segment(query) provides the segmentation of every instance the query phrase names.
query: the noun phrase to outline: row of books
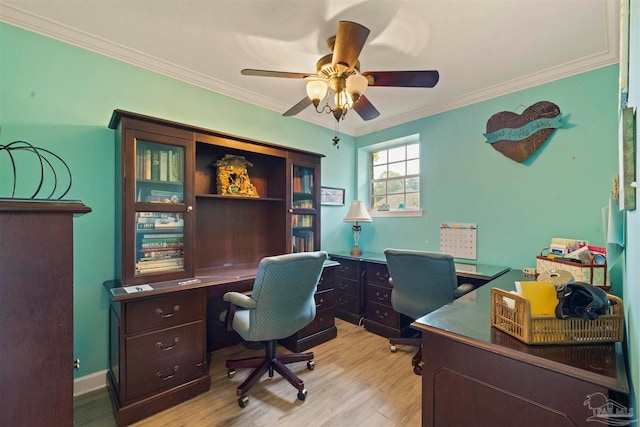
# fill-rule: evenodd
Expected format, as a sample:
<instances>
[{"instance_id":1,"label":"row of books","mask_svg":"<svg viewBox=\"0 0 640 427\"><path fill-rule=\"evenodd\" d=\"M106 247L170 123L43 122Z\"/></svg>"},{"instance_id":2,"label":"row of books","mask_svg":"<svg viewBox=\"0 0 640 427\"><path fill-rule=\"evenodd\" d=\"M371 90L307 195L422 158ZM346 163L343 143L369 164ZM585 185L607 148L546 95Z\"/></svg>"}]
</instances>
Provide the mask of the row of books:
<instances>
[{"instance_id":1,"label":"row of books","mask_svg":"<svg viewBox=\"0 0 640 427\"><path fill-rule=\"evenodd\" d=\"M313 200L307 199L303 199L305 200L294 200L292 204L293 208L314 208L314 205Z\"/></svg>"},{"instance_id":2,"label":"row of books","mask_svg":"<svg viewBox=\"0 0 640 427\"><path fill-rule=\"evenodd\" d=\"M155 212L138 212L137 217L136 226L138 230L182 230L184 226L184 219L182 214L170 214Z\"/></svg>"},{"instance_id":3,"label":"row of books","mask_svg":"<svg viewBox=\"0 0 640 427\"><path fill-rule=\"evenodd\" d=\"M293 236L292 243L292 252L309 252L314 250L314 235L313 231L299 231Z\"/></svg>"},{"instance_id":4,"label":"row of books","mask_svg":"<svg viewBox=\"0 0 640 427\"><path fill-rule=\"evenodd\" d=\"M292 226L295 227L309 227L313 226L313 216L311 215L292 215Z\"/></svg>"},{"instance_id":5,"label":"row of books","mask_svg":"<svg viewBox=\"0 0 640 427\"><path fill-rule=\"evenodd\" d=\"M313 176L314 170L310 168L294 168L293 179L293 192L304 193L312 193L314 187Z\"/></svg>"},{"instance_id":6,"label":"row of books","mask_svg":"<svg viewBox=\"0 0 640 427\"><path fill-rule=\"evenodd\" d=\"M157 144L149 145L139 144L137 148L136 159L136 175L139 179L179 183L182 182L183 171L182 170L183 166L182 151L168 147L166 149L152 148L157 146Z\"/></svg>"},{"instance_id":7,"label":"row of books","mask_svg":"<svg viewBox=\"0 0 640 427\"><path fill-rule=\"evenodd\" d=\"M184 268L184 242L182 233L156 233L152 234L144 234L140 240L140 244L136 266L137 273L148 273L179 269Z\"/></svg>"}]
</instances>

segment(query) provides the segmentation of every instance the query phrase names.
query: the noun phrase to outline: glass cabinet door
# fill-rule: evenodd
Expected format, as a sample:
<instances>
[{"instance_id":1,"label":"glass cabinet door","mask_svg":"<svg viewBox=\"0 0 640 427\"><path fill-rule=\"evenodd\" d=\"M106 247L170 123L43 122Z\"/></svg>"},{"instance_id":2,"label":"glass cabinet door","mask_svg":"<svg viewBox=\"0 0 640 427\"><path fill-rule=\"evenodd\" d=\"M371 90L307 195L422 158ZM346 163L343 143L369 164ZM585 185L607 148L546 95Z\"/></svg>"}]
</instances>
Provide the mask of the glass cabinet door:
<instances>
[{"instance_id":1,"label":"glass cabinet door","mask_svg":"<svg viewBox=\"0 0 640 427\"><path fill-rule=\"evenodd\" d=\"M313 166L294 164L292 170L292 185L291 232L292 237L291 244L291 252L306 252L319 250L318 219L318 203L317 168Z\"/></svg>"},{"instance_id":2,"label":"glass cabinet door","mask_svg":"<svg viewBox=\"0 0 640 427\"><path fill-rule=\"evenodd\" d=\"M158 126L158 131L153 133L136 130L125 131L125 143L124 176L134 176L131 180L124 179L123 215L123 279L125 284L136 284L185 278L193 276L192 236L193 224L193 183L188 179L192 162L188 162L192 154L193 140L163 132L164 128Z\"/></svg>"}]
</instances>

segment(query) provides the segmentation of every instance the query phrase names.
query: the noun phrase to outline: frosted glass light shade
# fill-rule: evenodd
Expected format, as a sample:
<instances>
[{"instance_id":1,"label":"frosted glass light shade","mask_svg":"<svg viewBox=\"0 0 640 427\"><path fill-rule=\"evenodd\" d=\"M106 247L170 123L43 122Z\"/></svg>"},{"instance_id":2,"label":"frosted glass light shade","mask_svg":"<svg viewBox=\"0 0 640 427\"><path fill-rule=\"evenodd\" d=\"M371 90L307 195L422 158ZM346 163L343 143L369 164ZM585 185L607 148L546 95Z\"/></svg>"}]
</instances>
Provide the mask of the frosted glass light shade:
<instances>
[{"instance_id":1,"label":"frosted glass light shade","mask_svg":"<svg viewBox=\"0 0 640 427\"><path fill-rule=\"evenodd\" d=\"M319 80L312 80L307 83L306 88L307 93L308 97L312 100L313 104L317 107L320 101L326 96L328 88L327 84L323 81Z\"/></svg>"},{"instance_id":2,"label":"frosted glass light shade","mask_svg":"<svg viewBox=\"0 0 640 427\"><path fill-rule=\"evenodd\" d=\"M346 82L346 86L347 90L351 95L354 102L365 92L368 86L368 81L366 77L360 74L353 74L347 78Z\"/></svg>"}]
</instances>

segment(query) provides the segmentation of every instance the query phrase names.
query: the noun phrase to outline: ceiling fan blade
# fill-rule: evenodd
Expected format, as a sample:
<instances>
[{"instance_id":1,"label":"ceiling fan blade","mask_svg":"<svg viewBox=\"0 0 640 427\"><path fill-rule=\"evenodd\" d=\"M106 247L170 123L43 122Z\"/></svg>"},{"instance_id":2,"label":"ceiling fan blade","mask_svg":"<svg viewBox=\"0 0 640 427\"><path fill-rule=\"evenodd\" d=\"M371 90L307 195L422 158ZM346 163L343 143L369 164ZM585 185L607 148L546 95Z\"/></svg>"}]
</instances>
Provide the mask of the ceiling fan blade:
<instances>
[{"instance_id":1,"label":"ceiling fan blade","mask_svg":"<svg viewBox=\"0 0 640 427\"><path fill-rule=\"evenodd\" d=\"M304 98L284 113L283 112L283 116L293 116L299 113L309 106L309 105L313 105L311 99L307 96L304 97Z\"/></svg>"},{"instance_id":2,"label":"ceiling fan blade","mask_svg":"<svg viewBox=\"0 0 640 427\"><path fill-rule=\"evenodd\" d=\"M380 114L379 112L367 98L362 94L358 99L353 108L358 114L362 119L366 121L371 120L379 116Z\"/></svg>"},{"instance_id":3,"label":"ceiling fan blade","mask_svg":"<svg viewBox=\"0 0 640 427\"><path fill-rule=\"evenodd\" d=\"M340 21L335 40L335 44L333 49L332 66L339 63L351 68L354 66L370 32L368 28L356 23L348 21Z\"/></svg>"},{"instance_id":4,"label":"ceiling fan blade","mask_svg":"<svg viewBox=\"0 0 640 427\"><path fill-rule=\"evenodd\" d=\"M433 87L438 83L439 77L438 71L434 70L424 71L368 71L361 74L368 78L370 87L371 86L413 87L424 87L429 88Z\"/></svg>"},{"instance_id":5,"label":"ceiling fan blade","mask_svg":"<svg viewBox=\"0 0 640 427\"><path fill-rule=\"evenodd\" d=\"M291 78L295 78L302 79L306 77L314 75L315 74L305 73L286 72L276 71L263 70L251 69L244 69L240 71L242 75L255 76L270 77Z\"/></svg>"}]
</instances>

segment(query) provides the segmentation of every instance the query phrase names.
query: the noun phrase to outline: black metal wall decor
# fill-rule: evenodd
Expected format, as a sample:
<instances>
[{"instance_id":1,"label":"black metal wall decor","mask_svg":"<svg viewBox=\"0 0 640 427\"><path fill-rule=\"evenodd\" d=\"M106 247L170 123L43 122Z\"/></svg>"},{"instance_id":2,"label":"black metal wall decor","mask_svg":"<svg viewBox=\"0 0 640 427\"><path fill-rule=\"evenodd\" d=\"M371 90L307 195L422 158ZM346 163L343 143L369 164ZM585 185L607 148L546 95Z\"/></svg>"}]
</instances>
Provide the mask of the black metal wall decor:
<instances>
[{"instance_id":1,"label":"black metal wall decor","mask_svg":"<svg viewBox=\"0 0 640 427\"><path fill-rule=\"evenodd\" d=\"M34 157L36 166L35 170L31 168L28 173L39 174L39 180L36 176L37 188L27 199L60 200L67 194L71 187L72 183L72 175L70 169L65 161L60 157L54 153L46 149L35 146L25 141L14 141L6 145L0 144L0 165L2 161L2 155L7 154L11 170L8 174L12 179L10 193L8 196L1 194L7 190L3 188L2 181L0 181L0 197L9 198L16 198L16 190L19 173L16 161L15 152L25 152ZM63 176L68 178L68 184L65 189L59 184L64 181ZM48 188L50 184L52 188L48 194L44 195ZM45 182L50 175L52 183ZM28 166L32 166L31 161Z\"/></svg>"}]
</instances>

